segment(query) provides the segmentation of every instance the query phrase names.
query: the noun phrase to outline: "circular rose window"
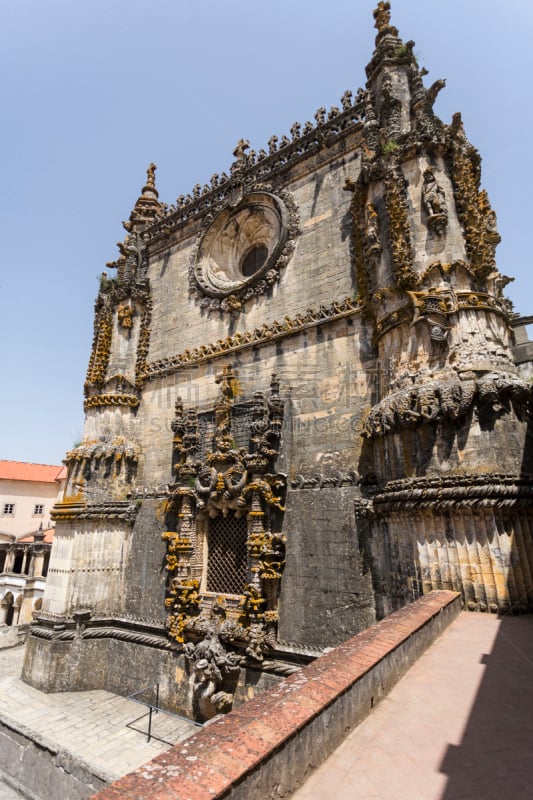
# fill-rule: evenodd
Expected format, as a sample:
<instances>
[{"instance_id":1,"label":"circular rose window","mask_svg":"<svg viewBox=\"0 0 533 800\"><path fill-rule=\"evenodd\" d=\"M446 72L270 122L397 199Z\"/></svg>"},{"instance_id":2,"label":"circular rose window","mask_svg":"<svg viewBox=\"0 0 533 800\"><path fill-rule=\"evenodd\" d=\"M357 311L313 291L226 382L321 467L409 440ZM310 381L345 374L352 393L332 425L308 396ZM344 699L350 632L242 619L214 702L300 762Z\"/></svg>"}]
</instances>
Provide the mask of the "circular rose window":
<instances>
[{"instance_id":1,"label":"circular rose window","mask_svg":"<svg viewBox=\"0 0 533 800\"><path fill-rule=\"evenodd\" d=\"M288 212L281 199L267 192L250 192L235 208L227 207L219 213L211 223L201 240L194 261L194 272L197 282L205 294L214 298L222 298L234 294L241 294L250 286L256 283L272 269L282 254L288 235Z\"/></svg>"}]
</instances>

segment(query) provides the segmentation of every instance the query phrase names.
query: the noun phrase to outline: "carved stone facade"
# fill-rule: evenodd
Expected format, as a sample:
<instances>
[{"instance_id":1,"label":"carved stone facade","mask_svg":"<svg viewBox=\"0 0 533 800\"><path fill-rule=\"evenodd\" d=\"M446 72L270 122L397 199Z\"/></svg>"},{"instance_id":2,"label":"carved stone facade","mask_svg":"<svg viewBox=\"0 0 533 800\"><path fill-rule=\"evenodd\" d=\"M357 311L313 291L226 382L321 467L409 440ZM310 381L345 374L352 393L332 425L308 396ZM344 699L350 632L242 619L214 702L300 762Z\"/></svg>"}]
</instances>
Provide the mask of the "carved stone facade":
<instances>
[{"instance_id":1,"label":"carved stone facade","mask_svg":"<svg viewBox=\"0 0 533 800\"><path fill-rule=\"evenodd\" d=\"M25 679L44 689L107 688L127 693L157 679L164 704L202 720L223 712L399 606L434 588L457 589L470 609L520 611L533 606L531 398L530 368L522 347L518 366L512 357L514 314L502 291L508 279L496 269L495 250L500 238L486 192L480 188L480 156L466 138L459 115L445 125L432 110L443 80L426 88L410 42L404 43L390 22L389 3L380 2L375 13L377 36L364 90L344 92L339 106L318 109L314 122L294 123L288 136L274 137L257 154L241 139L229 170L167 207L158 200L154 164L127 224L113 278L103 274L95 309L95 334L85 389L86 423L83 442L66 456L69 471L66 497L55 509L56 537L43 608L32 625L25 668Z\"/></svg>"}]
</instances>

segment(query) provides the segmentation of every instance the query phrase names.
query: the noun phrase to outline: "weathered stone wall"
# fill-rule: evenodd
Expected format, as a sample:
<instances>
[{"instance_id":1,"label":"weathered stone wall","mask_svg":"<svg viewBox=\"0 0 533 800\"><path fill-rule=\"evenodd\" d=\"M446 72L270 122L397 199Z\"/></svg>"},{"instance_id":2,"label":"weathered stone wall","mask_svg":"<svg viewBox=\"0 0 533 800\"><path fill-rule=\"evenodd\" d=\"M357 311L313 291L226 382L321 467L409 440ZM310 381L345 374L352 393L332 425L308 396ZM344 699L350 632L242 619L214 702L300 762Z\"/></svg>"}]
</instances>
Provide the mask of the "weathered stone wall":
<instances>
[{"instance_id":1,"label":"weathered stone wall","mask_svg":"<svg viewBox=\"0 0 533 800\"><path fill-rule=\"evenodd\" d=\"M148 273L153 301L152 328L148 361L153 362L222 338L237 332L243 332L305 311L308 307L317 308L353 294L354 286L350 260L349 217L350 196L342 190L346 178L356 178L358 166L356 140L352 137L320 159L311 158L284 179L283 185L293 196L299 213L301 233L296 240L296 249L280 280L268 293L246 305L245 310L235 319L224 313L206 313L190 298L188 272L199 226L192 223L175 234L180 240L151 261Z\"/></svg>"},{"instance_id":2,"label":"weathered stone wall","mask_svg":"<svg viewBox=\"0 0 533 800\"><path fill-rule=\"evenodd\" d=\"M131 641L127 641L128 633L117 629L114 634L104 638L83 639L53 642L45 648L37 637L30 636L27 643L22 679L39 690L47 692L72 691L74 686L79 692L102 689L125 696L147 689L143 696L155 702L155 686L159 683L159 702L160 706L192 718L194 676L188 660L176 649L165 648L165 639L160 635L160 648L142 643L142 634L130 635ZM235 707L276 684L282 679L282 671L277 673L247 667L235 673L233 686Z\"/></svg>"},{"instance_id":3,"label":"weathered stone wall","mask_svg":"<svg viewBox=\"0 0 533 800\"><path fill-rule=\"evenodd\" d=\"M124 563L130 548L131 527L123 523L108 523L103 530L100 522L79 520L76 524L60 523L56 526L55 541L48 574L46 599L43 605L44 610L52 614L68 614L77 609L90 608L94 614L116 614L122 612L127 577L124 571Z\"/></svg>"},{"instance_id":4,"label":"weathered stone wall","mask_svg":"<svg viewBox=\"0 0 533 800\"><path fill-rule=\"evenodd\" d=\"M314 489L293 490L289 493L285 521L288 539L287 558L280 598L280 621L279 634L281 639L323 647L340 643L351 633L368 627L375 619L371 576L359 543L355 525L353 488L321 488L317 485Z\"/></svg>"},{"instance_id":5,"label":"weathered stone wall","mask_svg":"<svg viewBox=\"0 0 533 800\"><path fill-rule=\"evenodd\" d=\"M99 773L87 764L58 747L44 737L38 735L21 724L5 718L0 714L0 770L9 777L9 782L26 797L38 800L49 798L69 798L69 800L83 800L109 783L112 777L103 773Z\"/></svg>"}]
</instances>

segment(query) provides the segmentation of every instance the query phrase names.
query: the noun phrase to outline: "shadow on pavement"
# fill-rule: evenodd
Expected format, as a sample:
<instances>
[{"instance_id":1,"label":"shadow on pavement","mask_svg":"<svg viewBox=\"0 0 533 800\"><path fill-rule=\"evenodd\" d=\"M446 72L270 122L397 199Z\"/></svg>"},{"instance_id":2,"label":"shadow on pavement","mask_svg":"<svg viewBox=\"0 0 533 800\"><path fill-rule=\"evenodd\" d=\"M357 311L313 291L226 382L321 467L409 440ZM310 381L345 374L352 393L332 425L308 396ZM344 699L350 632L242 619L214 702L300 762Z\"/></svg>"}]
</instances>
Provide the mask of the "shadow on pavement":
<instances>
[{"instance_id":1,"label":"shadow on pavement","mask_svg":"<svg viewBox=\"0 0 533 800\"><path fill-rule=\"evenodd\" d=\"M448 782L441 800L530 800L533 796L533 615L512 617L503 617L492 652L484 655L482 661L487 666L459 746L450 745L439 770L448 776ZM457 681L462 680L459 673Z\"/></svg>"}]
</instances>

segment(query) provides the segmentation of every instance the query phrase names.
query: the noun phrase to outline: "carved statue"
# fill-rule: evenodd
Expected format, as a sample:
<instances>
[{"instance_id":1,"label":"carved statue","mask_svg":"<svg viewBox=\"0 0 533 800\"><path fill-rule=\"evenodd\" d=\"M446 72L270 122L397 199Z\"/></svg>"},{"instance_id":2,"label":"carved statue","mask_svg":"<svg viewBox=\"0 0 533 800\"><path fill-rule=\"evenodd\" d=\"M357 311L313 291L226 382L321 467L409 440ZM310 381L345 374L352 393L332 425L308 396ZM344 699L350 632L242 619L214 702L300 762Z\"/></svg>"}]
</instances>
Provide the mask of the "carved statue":
<instances>
[{"instance_id":1,"label":"carved statue","mask_svg":"<svg viewBox=\"0 0 533 800\"><path fill-rule=\"evenodd\" d=\"M155 172L157 167L154 163L150 163L149 167L147 169L147 178L146 185L151 188L155 188Z\"/></svg>"},{"instance_id":2,"label":"carved statue","mask_svg":"<svg viewBox=\"0 0 533 800\"><path fill-rule=\"evenodd\" d=\"M205 720L210 719L219 713L224 713L230 710L233 700L233 694L224 689L224 681L232 673L238 671L240 664L240 658L236 653L226 650L221 641L220 637L222 629L225 623L225 610L217 604L210 612L210 617L200 617L196 622L195 629L200 630L204 633L204 638L196 645L191 642L187 642L184 647L185 656L193 663L195 675L193 693L194 700L200 719Z\"/></svg>"},{"instance_id":3,"label":"carved statue","mask_svg":"<svg viewBox=\"0 0 533 800\"><path fill-rule=\"evenodd\" d=\"M117 309L117 314L119 323L123 328L127 329L131 329L133 325L133 311L132 307L128 304L121 304Z\"/></svg>"},{"instance_id":4,"label":"carved statue","mask_svg":"<svg viewBox=\"0 0 533 800\"><path fill-rule=\"evenodd\" d=\"M441 236L444 232L447 224L448 214L445 195L444 191L437 181L433 173L429 168L424 171L424 182L422 188L422 200L424 208L428 216L428 225L437 235Z\"/></svg>"},{"instance_id":5,"label":"carved statue","mask_svg":"<svg viewBox=\"0 0 533 800\"><path fill-rule=\"evenodd\" d=\"M382 249L380 238L379 218L374 205L370 202L368 202L365 207L365 237L364 252L367 257L381 253Z\"/></svg>"}]
</instances>

